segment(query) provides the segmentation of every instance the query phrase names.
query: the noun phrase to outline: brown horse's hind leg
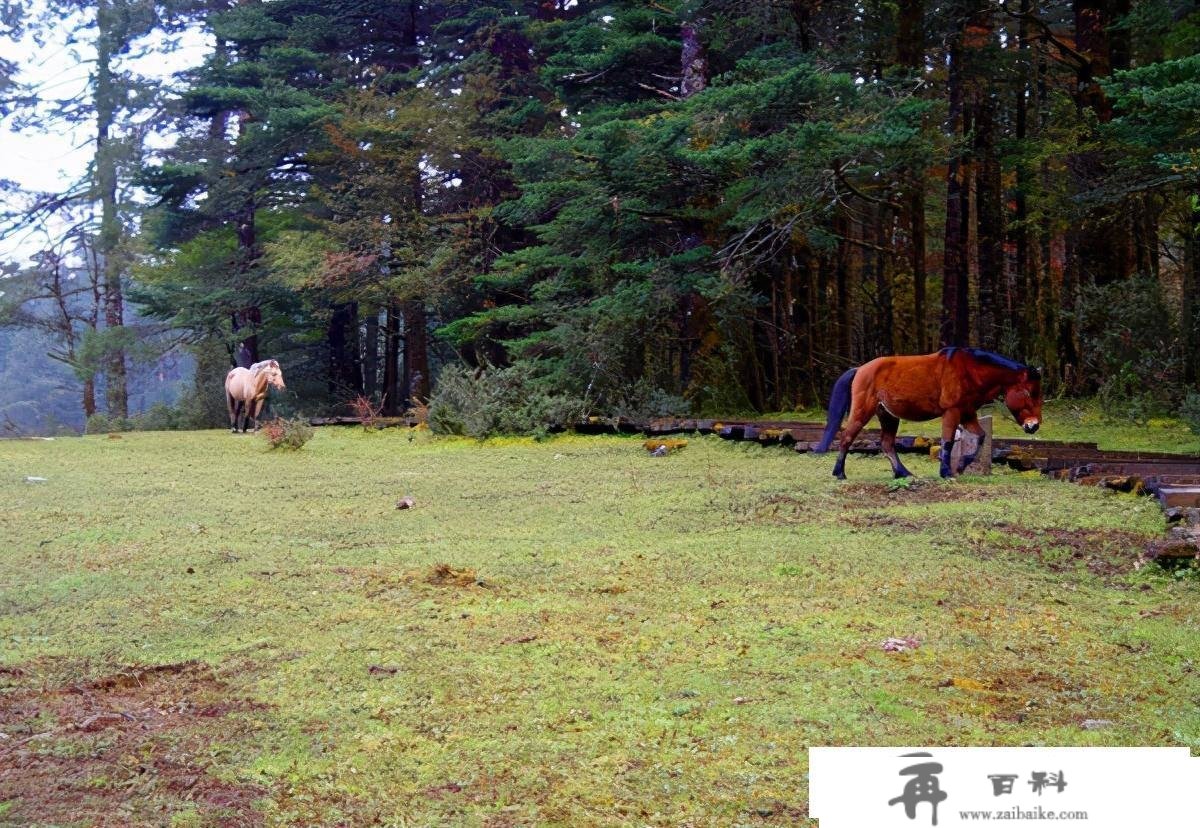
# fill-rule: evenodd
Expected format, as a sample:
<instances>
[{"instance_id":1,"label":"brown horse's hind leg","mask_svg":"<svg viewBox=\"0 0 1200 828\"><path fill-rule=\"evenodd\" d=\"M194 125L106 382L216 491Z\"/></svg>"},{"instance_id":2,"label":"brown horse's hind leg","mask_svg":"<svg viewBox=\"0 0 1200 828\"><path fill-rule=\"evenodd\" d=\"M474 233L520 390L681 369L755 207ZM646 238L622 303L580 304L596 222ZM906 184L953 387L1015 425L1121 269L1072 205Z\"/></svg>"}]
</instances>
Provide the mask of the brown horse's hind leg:
<instances>
[{"instance_id":1,"label":"brown horse's hind leg","mask_svg":"<svg viewBox=\"0 0 1200 828\"><path fill-rule=\"evenodd\" d=\"M231 433L237 433L237 421L236 416L237 406L237 402L233 396L227 392L226 396L227 400L227 406L231 427Z\"/></svg>"},{"instance_id":2,"label":"brown horse's hind leg","mask_svg":"<svg viewBox=\"0 0 1200 828\"><path fill-rule=\"evenodd\" d=\"M878 413L882 433L881 444L882 452L891 464L894 476L897 479L911 476L911 472L902 464L897 455L895 448L895 443L900 421L881 407Z\"/></svg>"},{"instance_id":3,"label":"brown horse's hind leg","mask_svg":"<svg viewBox=\"0 0 1200 828\"><path fill-rule=\"evenodd\" d=\"M860 410L858 406L854 406L851 411L849 419L842 433L839 445L839 455L833 470L833 475L838 479L845 479L845 461L850 447L858 435L873 415L871 409Z\"/></svg>"}]
</instances>

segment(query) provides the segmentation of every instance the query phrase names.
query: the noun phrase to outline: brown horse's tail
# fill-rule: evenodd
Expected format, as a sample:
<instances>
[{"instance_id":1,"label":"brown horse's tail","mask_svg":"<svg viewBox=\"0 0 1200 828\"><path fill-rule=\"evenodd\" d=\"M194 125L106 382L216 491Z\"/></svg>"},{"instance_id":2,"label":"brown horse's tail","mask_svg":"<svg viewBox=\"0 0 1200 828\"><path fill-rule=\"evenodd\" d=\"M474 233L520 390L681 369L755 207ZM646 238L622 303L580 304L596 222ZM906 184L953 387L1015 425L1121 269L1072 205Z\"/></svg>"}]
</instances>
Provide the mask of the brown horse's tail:
<instances>
[{"instance_id":1,"label":"brown horse's tail","mask_svg":"<svg viewBox=\"0 0 1200 828\"><path fill-rule=\"evenodd\" d=\"M842 421L850 411L852 399L851 390L853 380L858 368L851 368L841 375L834 385L828 409L828 416L826 426L821 439L813 449L814 453L824 453L828 451L839 428Z\"/></svg>"}]
</instances>

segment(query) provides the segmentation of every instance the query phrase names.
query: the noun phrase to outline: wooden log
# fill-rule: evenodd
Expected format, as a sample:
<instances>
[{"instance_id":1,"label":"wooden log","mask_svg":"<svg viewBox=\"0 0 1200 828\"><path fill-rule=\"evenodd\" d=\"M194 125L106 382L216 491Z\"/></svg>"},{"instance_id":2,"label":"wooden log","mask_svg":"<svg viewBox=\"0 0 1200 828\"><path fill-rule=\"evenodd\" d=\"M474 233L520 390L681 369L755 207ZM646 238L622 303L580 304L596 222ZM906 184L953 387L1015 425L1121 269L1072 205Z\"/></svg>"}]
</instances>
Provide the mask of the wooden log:
<instances>
[{"instance_id":1,"label":"wooden log","mask_svg":"<svg viewBox=\"0 0 1200 828\"><path fill-rule=\"evenodd\" d=\"M951 469L957 470L964 452L969 453L978 445L978 452L975 460L964 470L962 474L983 475L991 475L993 455L992 435L993 429L993 418L989 416L979 417L979 422L985 432L981 439L959 427L957 437L952 450L951 461Z\"/></svg>"},{"instance_id":2,"label":"wooden log","mask_svg":"<svg viewBox=\"0 0 1200 828\"><path fill-rule=\"evenodd\" d=\"M309 424L313 426L356 425L364 425L364 419L359 417L336 416L334 417L315 417L309 419ZM374 428L398 427L403 426L411 427L417 424L416 419L401 417L380 417L374 419L372 424Z\"/></svg>"}]
</instances>

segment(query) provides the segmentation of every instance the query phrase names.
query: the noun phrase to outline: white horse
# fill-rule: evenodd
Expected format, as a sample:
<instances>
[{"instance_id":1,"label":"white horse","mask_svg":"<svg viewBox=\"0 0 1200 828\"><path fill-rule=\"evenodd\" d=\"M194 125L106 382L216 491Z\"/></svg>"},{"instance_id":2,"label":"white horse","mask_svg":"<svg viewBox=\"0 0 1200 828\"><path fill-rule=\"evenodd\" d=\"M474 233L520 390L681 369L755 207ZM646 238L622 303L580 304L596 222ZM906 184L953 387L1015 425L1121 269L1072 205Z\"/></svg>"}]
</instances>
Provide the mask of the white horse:
<instances>
[{"instance_id":1,"label":"white horse","mask_svg":"<svg viewBox=\"0 0 1200 828\"><path fill-rule=\"evenodd\" d=\"M243 434L249 421L253 419L254 431L258 430L258 418L261 413L267 397L269 384L281 390L286 388L279 364L274 360L266 360L251 365L248 369L240 367L232 369L227 375L225 382L225 388L232 433L238 432L240 416Z\"/></svg>"}]
</instances>

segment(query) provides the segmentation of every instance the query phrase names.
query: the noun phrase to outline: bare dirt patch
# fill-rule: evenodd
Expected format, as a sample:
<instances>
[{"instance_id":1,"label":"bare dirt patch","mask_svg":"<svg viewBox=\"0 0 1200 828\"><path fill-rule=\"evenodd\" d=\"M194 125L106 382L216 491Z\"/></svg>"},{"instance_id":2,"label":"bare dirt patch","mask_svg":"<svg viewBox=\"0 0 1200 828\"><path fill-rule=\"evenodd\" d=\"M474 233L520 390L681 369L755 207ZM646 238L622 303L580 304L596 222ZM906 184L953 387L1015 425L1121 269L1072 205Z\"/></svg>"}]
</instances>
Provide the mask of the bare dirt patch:
<instances>
[{"instance_id":1,"label":"bare dirt patch","mask_svg":"<svg viewBox=\"0 0 1200 828\"><path fill-rule=\"evenodd\" d=\"M473 568L457 568L445 563L438 563L424 577L425 582L432 585L465 587L481 585L480 580Z\"/></svg>"},{"instance_id":2,"label":"bare dirt patch","mask_svg":"<svg viewBox=\"0 0 1200 828\"><path fill-rule=\"evenodd\" d=\"M13 803L4 815L18 824L164 825L178 812L194 811L203 824L258 825L263 821L253 802L268 792L259 785L224 781L211 773L213 742L228 743L250 735L250 723L229 714L259 707L233 695L207 664L187 663L126 669L88 682L55 687L38 686L34 678L37 668L8 668L0 680L0 801Z\"/></svg>"},{"instance_id":3,"label":"bare dirt patch","mask_svg":"<svg viewBox=\"0 0 1200 828\"><path fill-rule=\"evenodd\" d=\"M743 522L762 523L773 525L785 525L810 522L820 513L820 508L809 499L780 494L776 494L764 498L744 507L740 516Z\"/></svg>"},{"instance_id":4,"label":"bare dirt patch","mask_svg":"<svg viewBox=\"0 0 1200 828\"><path fill-rule=\"evenodd\" d=\"M975 502L984 500L988 494L979 488L936 480L909 478L910 482L906 485L871 483L851 483L840 486L838 492L842 505L848 508L876 508L889 506L957 502Z\"/></svg>"},{"instance_id":5,"label":"bare dirt patch","mask_svg":"<svg viewBox=\"0 0 1200 828\"><path fill-rule=\"evenodd\" d=\"M1094 575L1107 578L1132 572L1149 538L1143 533L1119 529L1086 529L1078 530L1054 528L1032 529L999 522L990 527L1004 532L1005 540L999 545L978 541L972 542L972 550L985 556L1001 551L1035 557L1048 568L1056 572L1073 570L1083 566Z\"/></svg>"},{"instance_id":6,"label":"bare dirt patch","mask_svg":"<svg viewBox=\"0 0 1200 828\"><path fill-rule=\"evenodd\" d=\"M1034 669L1017 668L1013 669L986 670L974 677L951 677L939 683L938 687L950 689L954 696L950 706L957 709L968 708L997 721L1020 723L1033 720L1046 725L1061 725L1078 719L1071 698L1074 688L1061 677Z\"/></svg>"},{"instance_id":7,"label":"bare dirt patch","mask_svg":"<svg viewBox=\"0 0 1200 828\"><path fill-rule=\"evenodd\" d=\"M847 521L849 525L860 528L885 530L895 532L915 533L927 530L929 526L919 521L879 512L872 511L850 517Z\"/></svg>"}]
</instances>

